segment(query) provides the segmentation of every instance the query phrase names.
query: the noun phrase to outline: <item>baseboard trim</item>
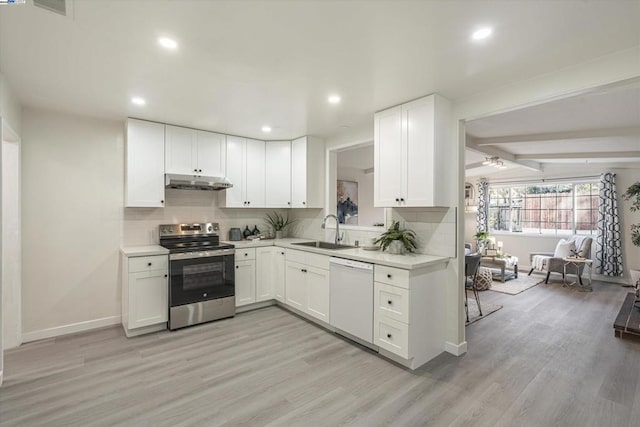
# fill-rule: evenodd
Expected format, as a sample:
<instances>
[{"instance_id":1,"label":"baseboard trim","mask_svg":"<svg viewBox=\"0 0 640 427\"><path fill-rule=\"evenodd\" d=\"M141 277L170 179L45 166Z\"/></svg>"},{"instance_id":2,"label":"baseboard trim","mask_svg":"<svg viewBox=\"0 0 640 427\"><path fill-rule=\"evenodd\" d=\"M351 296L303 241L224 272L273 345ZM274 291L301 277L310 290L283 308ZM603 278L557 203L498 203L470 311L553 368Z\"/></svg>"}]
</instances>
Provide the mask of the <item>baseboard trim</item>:
<instances>
[{"instance_id":1,"label":"baseboard trim","mask_svg":"<svg viewBox=\"0 0 640 427\"><path fill-rule=\"evenodd\" d=\"M87 331L93 329L120 324L121 320L121 316L111 316L113 317L108 317L97 319L66 325L29 332L23 333L22 338L23 343L70 334L74 333Z\"/></svg>"},{"instance_id":2,"label":"baseboard trim","mask_svg":"<svg viewBox=\"0 0 640 427\"><path fill-rule=\"evenodd\" d=\"M455 344L450 342L445 342L445 351L455 356L460 356L466 353L467 351L467 343L468 342L464 341L463 342L459 344Z\"/></svg>"}]
</instances>

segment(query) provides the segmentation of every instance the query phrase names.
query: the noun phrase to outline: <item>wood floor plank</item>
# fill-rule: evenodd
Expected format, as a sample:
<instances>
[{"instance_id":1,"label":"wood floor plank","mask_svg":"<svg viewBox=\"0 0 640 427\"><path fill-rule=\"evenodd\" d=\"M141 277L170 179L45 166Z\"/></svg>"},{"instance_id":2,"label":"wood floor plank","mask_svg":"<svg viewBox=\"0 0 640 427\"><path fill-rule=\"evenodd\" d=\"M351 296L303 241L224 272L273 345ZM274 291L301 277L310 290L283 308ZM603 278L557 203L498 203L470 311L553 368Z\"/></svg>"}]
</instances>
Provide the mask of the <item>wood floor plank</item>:
<instances>
[{"instance_id":1,"label":"wood floor plank","mask_svg":"<svg viewBox=\"0 0 640 427\"><path fill-rule=\"evenodd\" d=\"M582 293L553 282L549 285L539 285L515 296L488 291L480 294L481 303L503 304L503 308L466 328L469 352L460 358L444 353L416 371L410 371L275 306L241 314L233 318L172 332L164 331L127 340L119 326L36 342L5 352L5 384L0 390L0 426L109 426L120 425L187 426L338 425L375 426L381 425L488 426L501 425L636 426L640 411L640 343L614 338L611 325L628 289L595 281L593 293Z\"/></svg>"}]
</instances>

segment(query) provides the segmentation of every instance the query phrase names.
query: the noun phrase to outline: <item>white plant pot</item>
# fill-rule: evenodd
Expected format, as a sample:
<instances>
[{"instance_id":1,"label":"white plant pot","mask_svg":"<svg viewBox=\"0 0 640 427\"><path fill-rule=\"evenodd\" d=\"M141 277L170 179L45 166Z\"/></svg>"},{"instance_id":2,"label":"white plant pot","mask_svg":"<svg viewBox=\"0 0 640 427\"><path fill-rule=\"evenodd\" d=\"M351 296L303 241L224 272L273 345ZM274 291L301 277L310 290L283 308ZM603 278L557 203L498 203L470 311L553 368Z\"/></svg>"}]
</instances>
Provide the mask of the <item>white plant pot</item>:
<instances>
[{"instance_id":1,"label":"white plant pot","mask_svg":"<svg viewBox=\"0 0 640 427\"><path fill-rule=\"evenodd\" d=\"M404 245L401 241L397 240L391 241L387 249L390 254L403 254L405 250Z\"/></svg>"}]
</instances>

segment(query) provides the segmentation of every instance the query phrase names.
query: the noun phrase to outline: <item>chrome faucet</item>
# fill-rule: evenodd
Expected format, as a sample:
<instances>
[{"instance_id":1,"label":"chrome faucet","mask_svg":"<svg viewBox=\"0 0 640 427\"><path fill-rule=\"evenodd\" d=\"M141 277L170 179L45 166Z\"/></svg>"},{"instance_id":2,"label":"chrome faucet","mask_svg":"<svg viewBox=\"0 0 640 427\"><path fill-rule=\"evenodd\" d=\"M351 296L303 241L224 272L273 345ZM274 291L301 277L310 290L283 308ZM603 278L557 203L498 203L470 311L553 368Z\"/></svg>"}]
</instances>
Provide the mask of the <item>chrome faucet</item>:
<instances>
[{"instance_id":1,"label":"chrome faucet","mask_svg":"<svg viewBox=\"0 0 640 427\"><path fill-rule=\"evenodd\" d=\"M324 217L323 222L321 226L322 230L326 228L326 223L327 219L331 217L335 219L336 223L336 230L335 243L336 245L340 243L343 239L344 235L344 232L341 236L339 229L339 221L336 215L330 214L329 214Z\"/></svg>"}]
</instances>

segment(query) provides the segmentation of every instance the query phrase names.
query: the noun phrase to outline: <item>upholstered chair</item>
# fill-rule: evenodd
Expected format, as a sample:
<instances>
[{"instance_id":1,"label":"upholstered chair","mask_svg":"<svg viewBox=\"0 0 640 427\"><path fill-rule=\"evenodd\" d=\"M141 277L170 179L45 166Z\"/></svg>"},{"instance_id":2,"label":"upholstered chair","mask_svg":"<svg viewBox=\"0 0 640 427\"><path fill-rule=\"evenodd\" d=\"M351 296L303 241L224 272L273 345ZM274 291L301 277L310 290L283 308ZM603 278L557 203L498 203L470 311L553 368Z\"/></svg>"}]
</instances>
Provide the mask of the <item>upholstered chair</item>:
<instances>
[{"instance_id":1,"label":"upholstered chair","mask_svg":"<svg viewBox=\"0 0 640 427\"><path fill-rule=\"evenodd\" d=\"M564 267L565 263L562 258L554 257L554 252L534 252L530 254L531 269L529 275L533 272L537 265L539 270L548 272L544 283L548 283L549 278L551 273L559 273L564 275ZM576 256L584 258L591 259L591 255L592 237L583 235L573 235L567 239L567 242L573 242L575 246ZM584 269L584 264L577 265L568 265L565 273L578 275L581 285L582 281L581 275Z\"/></svg>"}]
</instances>

